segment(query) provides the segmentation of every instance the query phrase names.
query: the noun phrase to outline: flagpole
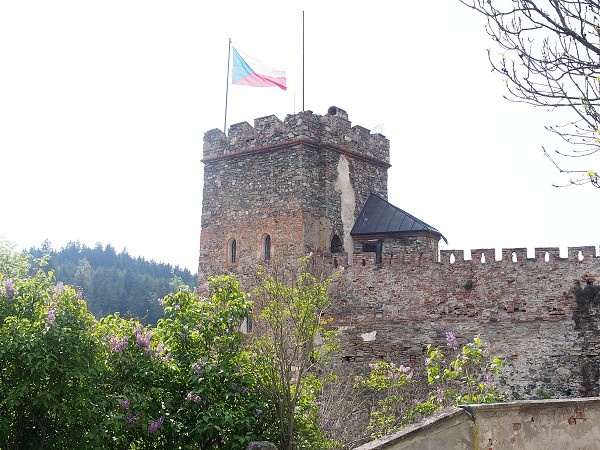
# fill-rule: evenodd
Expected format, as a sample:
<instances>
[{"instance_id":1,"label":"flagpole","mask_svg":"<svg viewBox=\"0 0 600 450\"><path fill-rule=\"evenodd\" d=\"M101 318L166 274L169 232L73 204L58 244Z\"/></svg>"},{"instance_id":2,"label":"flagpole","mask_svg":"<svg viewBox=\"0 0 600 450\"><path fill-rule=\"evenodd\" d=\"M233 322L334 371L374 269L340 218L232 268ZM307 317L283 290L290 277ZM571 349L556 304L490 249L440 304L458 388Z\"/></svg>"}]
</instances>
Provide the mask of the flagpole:
<instances>
[{"instance_id":1,"label":"flagpole","mask_svg":"<svg viewBox=\"0 0 600 450\"><path fill-rule=\"evenodd\" d=\"M231 43L231 38L229 38L228 49L227 75L226 93L225 106L225 111L224 126L223 131L226 135L227 117L228 98L229 82L230 65Z\"/></svg>"},{"instance_id":2,"label":"flagpole","mask_svg":"<svg viewBox=\"0 0 600 450\"><path fill-rule=\"evenodd\" d=\"M302 11L302 111L304 112L305 108L304 101L304 49L304 11Z\"/></svg>"}]
</instances>

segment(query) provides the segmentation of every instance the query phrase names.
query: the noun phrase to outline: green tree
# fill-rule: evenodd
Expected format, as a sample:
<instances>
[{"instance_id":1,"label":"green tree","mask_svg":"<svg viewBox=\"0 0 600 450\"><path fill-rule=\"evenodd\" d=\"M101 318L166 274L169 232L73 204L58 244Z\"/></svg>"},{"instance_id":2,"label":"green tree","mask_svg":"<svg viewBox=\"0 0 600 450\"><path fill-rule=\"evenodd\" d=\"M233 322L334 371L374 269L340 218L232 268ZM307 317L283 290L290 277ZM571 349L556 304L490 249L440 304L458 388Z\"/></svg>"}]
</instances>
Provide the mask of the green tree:
<instances>
[{"instance_id":1,"label":"green tree","mask_svg":"<svg viewBox=\"0 0 600 450\"><path fill-rule=\"evenodd\" d=\"M107 412L111 442L117 442L116 448L170 449L174 448L212 450L217 449L237 450L245 447L249 441L268 437L268 415L262 413L269 410L268 401L258 388L249 353L243 349L243 336L240 330L241 323L251 310L252 305L245 294L239 291L237 281L230 277L214 277L209 282L210 293L205 299L184 290L164 297L163 304L167 317L160 320L155 328L114 315L102 319L101 333L108 344L107 358L109 369L108 383L114 396L113 408Z\"/></svg>"},{"instance_id":2,"label":"green tree","mask_svg":"<svg viewBox=\"0 0 600 450\"><path fill-rule=\"evenodd\" d=\"M600 55L600 6L597 1L589 0L564 1L546 0L515 0L510 2L498 0L459 0L465 5L483 15L487 21L486 31L502 52L497 55L488 49L488 55L493 71L498 72L505 79L508 91L506 98L551 110L569 110L572 118L566 123L548 126L548 130L558 135L568 144L564 150L556 150L555 155L576 158L587 157L586 168L566 169L561 165L544 149L545 153L560 172L576 175L569 184L589 183L600 189L597 154L600 149Z\"/></svg>"},{"instance_id":3,"label":"green tree","mask_svg":"<svg viewBox=\"0 0 600 450\"><path fill-rule=\"evenodd\" d=\"M327 290L332 279L316 277L313 261L308 257L301 260L297 268L287 269L272 267L268 270L264 268L259 274L261 287L255 290L258 312L254 330L257 337L254 346L257 358L256 363L262 377L261 385L273 404L279 429L279 443L282 450L327 448L328 444L323 433L316 405L316 396L321 387L321 382L315 375L317 368L326 361L327 356L336 349L335 332L327 328L330 321L324 315L331 304Z\"/></svg>"},{"instance_id":4,"label":"green tree","mask_svg":"<svg viewBox=\"0 0 600 450\"><path fill-rule=\"evenodd\" d=\"M93 279L92 268L89 262L86 258L82 258L78 263L74 278L73 284L83 290L83 292L92 292L93 284Z\"/></svg>"},{"instance_id":5,"label":"green tree","mask_svg":"<svg viewBox=\"0 0 600 450\"><path fill-rule=\"evenodd\" d=\"M15 250L15 245L7 240L0 239L0 274L7 279L20 278L26 276L30 268L30 256L25 253L17 253Z\"/></svg>"},{"instance_id":6,"label":"green tree","mask_svg":"<svg viewBox=\"0 0 600 450\"><path fill-rule=\"evenodd\" d=\"M103 370L102 357L102 344L95 334L96 322L75 290L55 281L52 273L46 274L40 269L33 275L25 275L22 255L13 255L12 269L0 271L0 402L0 440L3 448L26 449L99 448L101 433L98 423L105 406L101 382Z\"/></svg>"}]
</instances>

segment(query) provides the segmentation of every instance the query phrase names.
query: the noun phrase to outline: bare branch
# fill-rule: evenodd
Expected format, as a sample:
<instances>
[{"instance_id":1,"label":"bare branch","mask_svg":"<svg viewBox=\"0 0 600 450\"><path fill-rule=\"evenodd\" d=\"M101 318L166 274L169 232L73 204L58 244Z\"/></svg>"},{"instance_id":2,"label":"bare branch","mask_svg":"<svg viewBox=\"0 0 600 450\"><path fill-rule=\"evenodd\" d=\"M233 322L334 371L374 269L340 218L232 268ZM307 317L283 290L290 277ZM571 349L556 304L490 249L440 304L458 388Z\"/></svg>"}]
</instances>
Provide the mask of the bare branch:
<instances>
[{"instance_id":1,"label":"bare branch","mask_svg":"<svg viewBox=\"0 0 600 450\"><path fill-rule=\"evenodd\" d=\"M488 49L488 57L493 71L503 75L508 91L507 100L545 108L551 111L559 109L572 111L576 118L562 125L550 126L545 128L561 137L567 148L554 153L560 156L573 157L590 157L596 155L600 147L600 9L599 2L591 0L516 0L512 1L492 0L458 0L469 8L483 15L486 20L486 32L499 48L498 55ZM569 185L590 183L596 186L595 171L573 171L586 173L589 177L569 182ZM561 173L572 173L560 169L544 149L545 153ZM598 160L592 160L591 165L598 165Z\"/></svg>"}]
</instances>

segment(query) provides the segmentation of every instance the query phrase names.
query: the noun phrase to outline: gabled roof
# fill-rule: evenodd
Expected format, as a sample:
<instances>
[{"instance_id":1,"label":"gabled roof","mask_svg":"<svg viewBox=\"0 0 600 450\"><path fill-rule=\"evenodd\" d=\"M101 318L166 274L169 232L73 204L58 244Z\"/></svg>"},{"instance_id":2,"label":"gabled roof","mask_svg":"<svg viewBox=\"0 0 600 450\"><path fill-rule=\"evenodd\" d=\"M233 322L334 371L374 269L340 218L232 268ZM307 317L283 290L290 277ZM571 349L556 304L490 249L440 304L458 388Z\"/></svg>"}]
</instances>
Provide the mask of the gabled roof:
<instances>
[{"instance_id":1,"label":"gabled roof","mask_svg":"<svg viewBox=\"0 0 600 450\"><path fill-rule=\"evenodd\" d=\"M446 238L436 229L399 208L396 207L377 194L371 193L361 211L356 221L350 234L354 236L374 235L403 233L410 234L417 232L425 232L434 234L443 239L447 243Z\"/></svg>"}]
</instances>

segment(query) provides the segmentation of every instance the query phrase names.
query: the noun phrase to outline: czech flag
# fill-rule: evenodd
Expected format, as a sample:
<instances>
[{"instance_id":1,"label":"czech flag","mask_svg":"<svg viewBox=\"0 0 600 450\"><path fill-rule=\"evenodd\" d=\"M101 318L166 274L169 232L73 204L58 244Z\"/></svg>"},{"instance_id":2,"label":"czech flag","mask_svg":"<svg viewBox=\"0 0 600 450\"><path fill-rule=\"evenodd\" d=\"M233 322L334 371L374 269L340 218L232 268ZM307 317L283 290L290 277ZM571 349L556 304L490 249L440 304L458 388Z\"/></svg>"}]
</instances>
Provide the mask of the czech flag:
<instances>
[{"instance_id":1,"label":"czech flag","mask_svg":"<svg viewBox=\"0 0 600 450\"><path fill-rule=\"evenodd\" d=\"M232 81L233 84L243 85L257 87L278 87L286 91L286 72L270 68L270 67L258 60L252 58L247 55L241 56L240 52L233 48L233 58Z\"/></svg>"}]
</instances>

